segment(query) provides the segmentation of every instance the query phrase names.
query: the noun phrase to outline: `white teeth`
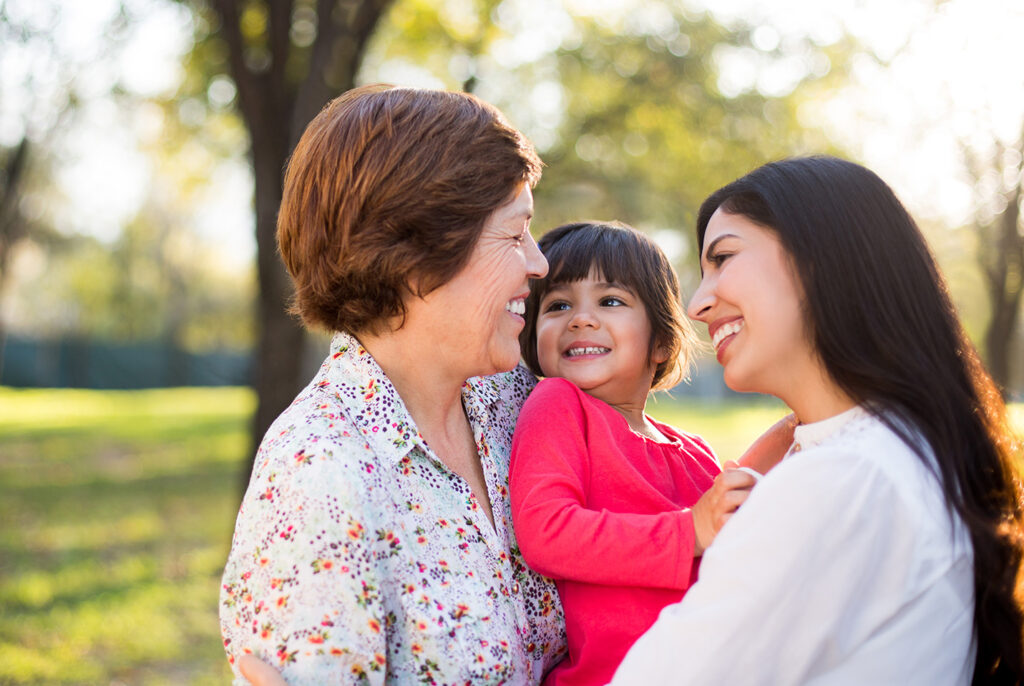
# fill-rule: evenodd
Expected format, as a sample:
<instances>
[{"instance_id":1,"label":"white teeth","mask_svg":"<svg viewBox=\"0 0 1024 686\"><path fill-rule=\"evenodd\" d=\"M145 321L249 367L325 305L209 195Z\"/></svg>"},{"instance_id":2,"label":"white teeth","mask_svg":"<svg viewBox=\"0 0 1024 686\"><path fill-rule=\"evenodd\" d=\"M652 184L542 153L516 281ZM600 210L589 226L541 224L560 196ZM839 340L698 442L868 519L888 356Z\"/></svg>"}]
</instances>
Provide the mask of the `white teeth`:
<instances>
[{"instance_id":1,"label":"white teeth","mask_svg":"<svg viewBox=\"0 0 1024 686\"><path fill-rule=\"evenodd\" d=\"M601 347L579 347L575 348L571 348L565 352L568 357L592 354L603 354L611 351L609 348Z\"/></svg>"},{"instance_id":2,"label":"white teeth","mask_svg":"<svg viewBox=\"0 0 1024 686\"><path fill-rule=\"evenodd\" d=\"M717 349L722 341L728 336L732 335L738 332L743 328L744 324L743 320L736 320L720 327L715 333L712 340L714 348Z\"/></svg>"},{"instance_id":3,"label":"white teeth","mask_svg":"<svg viewBox=\"0 0 1024 686\"><path fill-rule=\"evenodd\" d=\"M505 309L510 312L521 316L525 315L525 300L513 300L506 303Z\"/></svg>"}]
</instances>

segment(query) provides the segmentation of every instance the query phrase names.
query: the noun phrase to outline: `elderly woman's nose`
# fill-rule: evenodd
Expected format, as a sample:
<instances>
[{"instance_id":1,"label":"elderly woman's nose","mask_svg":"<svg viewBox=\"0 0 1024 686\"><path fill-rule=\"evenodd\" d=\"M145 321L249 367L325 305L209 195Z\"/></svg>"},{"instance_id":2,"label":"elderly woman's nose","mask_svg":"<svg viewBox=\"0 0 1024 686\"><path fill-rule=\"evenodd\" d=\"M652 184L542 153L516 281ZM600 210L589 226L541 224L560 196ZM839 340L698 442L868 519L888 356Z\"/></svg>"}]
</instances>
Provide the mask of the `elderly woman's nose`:
<instances>
[{"instance_id":1,"label":"elderly woman's nose","mask_svg":"<svg viewBox=\"0 0 1024 686\"><path fill-rule=\"evenodd\" d=\"M526 251L528 275L529 278L542 278L548 273L548 263L532 235L527 232L528 238Z\"/></svg>"}]
</instances>

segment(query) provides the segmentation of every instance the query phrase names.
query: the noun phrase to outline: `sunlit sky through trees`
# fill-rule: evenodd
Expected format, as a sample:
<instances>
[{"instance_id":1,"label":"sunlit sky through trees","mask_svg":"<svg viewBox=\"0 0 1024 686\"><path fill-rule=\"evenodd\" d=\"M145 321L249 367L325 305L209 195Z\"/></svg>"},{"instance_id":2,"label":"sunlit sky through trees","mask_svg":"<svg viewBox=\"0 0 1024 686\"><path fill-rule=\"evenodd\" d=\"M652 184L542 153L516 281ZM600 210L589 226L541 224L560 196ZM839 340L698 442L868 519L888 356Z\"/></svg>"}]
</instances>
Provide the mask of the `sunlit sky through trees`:
<instances>
[{"instance_id":1,"label":"sunlit sky through trees","mask_svg":"<svg viewBox=\"0 0 1024 686\"><path fill-rule=\"evenodd\" d=\"M720 71L718 87L727 97L755 89L767 95L785 95L806 73L820 73L836 66L809 58L793 47L809 41L826 46L848 33L875 53L861 56L847 66L851 82L827 99L804 103L799 116L804 127L822 127L835 142L888 179L919 217L957 227L970 219L973 194L960 165L961 144L988 147L996 137L1010 144L1021 136L1024 123L1024 69L1019 46L1024 30L1024 4L1017 0L772 0L685 0L686 12L710 11L725 26L753 25L752 47L724 46L712 56ZM6 0L7 13L36 15L41 26L56 6L60 18L52 32L60 51L90 68L78 71L79 91L89 99L70 133L61 137L58 183L68 202L58 217L63 229L112 240L143 203L154 175L152 161L141 151L164 131L164 112L155 106L121 107L108 93L115 82L133 93L150 96L172 94L183 74L181 58L190 45L190 14L179 5L158 0L131 0L125 4L143 21L127 28L116 59L103 59L105 28L118 5L117 0L78 1ZM568 14L591 16L613 27L678 31L678 27L658 26L666 18L637 0L506 0L496 15L508 37L493 47L492 59L510 69L535 60L576 40ZM196 230L230 264L243 268L255 253L250 205L251 183L242 153L235 159L216 163L207 191L201 194ZM8 44L0 55L0 145L16 143L25 129L44 131L56 113L45 95L61 86L48 81L39 55ZM557 83L541 84L520 107L531 111L528 123L510 117L532 137L542 152L557 129L563 100ZM362 79L430 87L445 86L435 75L408 63L382 62L365 66ZM228 106L235 94L229 81L211 84L210 99ZM469 3L447 0L448 12L455 17ZM488 97L501 83L482 84L480 95ZM178 116L189 117L188 103L182 103ZM35 74L28 88L24 76L28 72Z\"/></svg>"}]
</instances>

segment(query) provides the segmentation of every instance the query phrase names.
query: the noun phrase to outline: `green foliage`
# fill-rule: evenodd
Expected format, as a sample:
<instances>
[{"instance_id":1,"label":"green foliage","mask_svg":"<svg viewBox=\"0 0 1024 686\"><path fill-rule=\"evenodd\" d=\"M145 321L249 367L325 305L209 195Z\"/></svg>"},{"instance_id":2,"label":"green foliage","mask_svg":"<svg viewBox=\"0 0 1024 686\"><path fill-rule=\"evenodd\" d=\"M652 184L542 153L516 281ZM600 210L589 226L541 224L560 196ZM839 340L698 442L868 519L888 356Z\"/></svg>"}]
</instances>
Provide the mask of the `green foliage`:
<instances>
[{"instance_id":1,"label":"green foliage","mask_svg":"<svg viewBox=\"0 0 1024 686\"><path fill-rule=\"evenodd\" d=\"M468 88L496 105L535 142L548 167L535 193L538 231L581 218L620 219L648 231L680 231L683 245L692 244L691 229L698 205L709 192L766 161L794 154L837 151L822 132L799 119L801 104L820 98L843 74L829 70L858 48L846 39L830 46L791 42L767 52L753 47L751 27L723 27L706 13L694 13L673 2L622 3L633 9L614 15L584 13L579 5L534 6L509 0L448 0L444 2L398 1L377 34L361 70L361 81L387 80L391 75L415 72L449 88ZM741 52L748 61L772 65L787 60L803 65L791 88L767 94L752 88L724 94L720 86L722 51ZM694 271L695 264L691 257L676 264L682 272ZM538 23L559 24L560 30L537 30ZM522 46L529 33L541 49Z\"/></svg>"}]
</instances>

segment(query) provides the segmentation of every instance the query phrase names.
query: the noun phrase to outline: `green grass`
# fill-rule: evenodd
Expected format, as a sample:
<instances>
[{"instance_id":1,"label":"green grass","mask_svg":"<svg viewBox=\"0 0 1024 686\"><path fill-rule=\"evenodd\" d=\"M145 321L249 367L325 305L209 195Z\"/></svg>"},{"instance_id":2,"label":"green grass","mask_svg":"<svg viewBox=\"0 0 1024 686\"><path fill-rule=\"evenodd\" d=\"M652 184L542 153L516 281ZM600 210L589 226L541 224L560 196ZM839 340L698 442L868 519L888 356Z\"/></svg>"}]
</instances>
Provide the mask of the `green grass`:
<instances>
[{"instance_id":1,"label":"green grass","mask_svg":"<svg viewBox=\"0 0 1024 686\"><path fill-rule=\"evenodd\" d=\"M0 684L224 684L230 675L221 647L217 617L218 586L238 503L240 471L247 458L248 424L255 401L245 389L179 389L125 392L0 389ZM780 404L761 401L735 405L664 399L648 406L652 416L707 438L722 459L736 458L754 437L786 412ZM1024 405L1012 408L1017 426L1024 429Z\"/></svg>"},{"instance_id":2,"label":"green grass","mask_svg":"<svg viewBox=\"0 0 1024 686\"><path fill-rule=\"evenodd\" d=\"M230 675L221 648L216 614L219 577L228 550L240 483L239 473L248 449L247 425L254 405L252 394L243 389L179 389L133 392L0 390L0 623L0 683L224 684Z\"/></svg>"}]
</instances>

